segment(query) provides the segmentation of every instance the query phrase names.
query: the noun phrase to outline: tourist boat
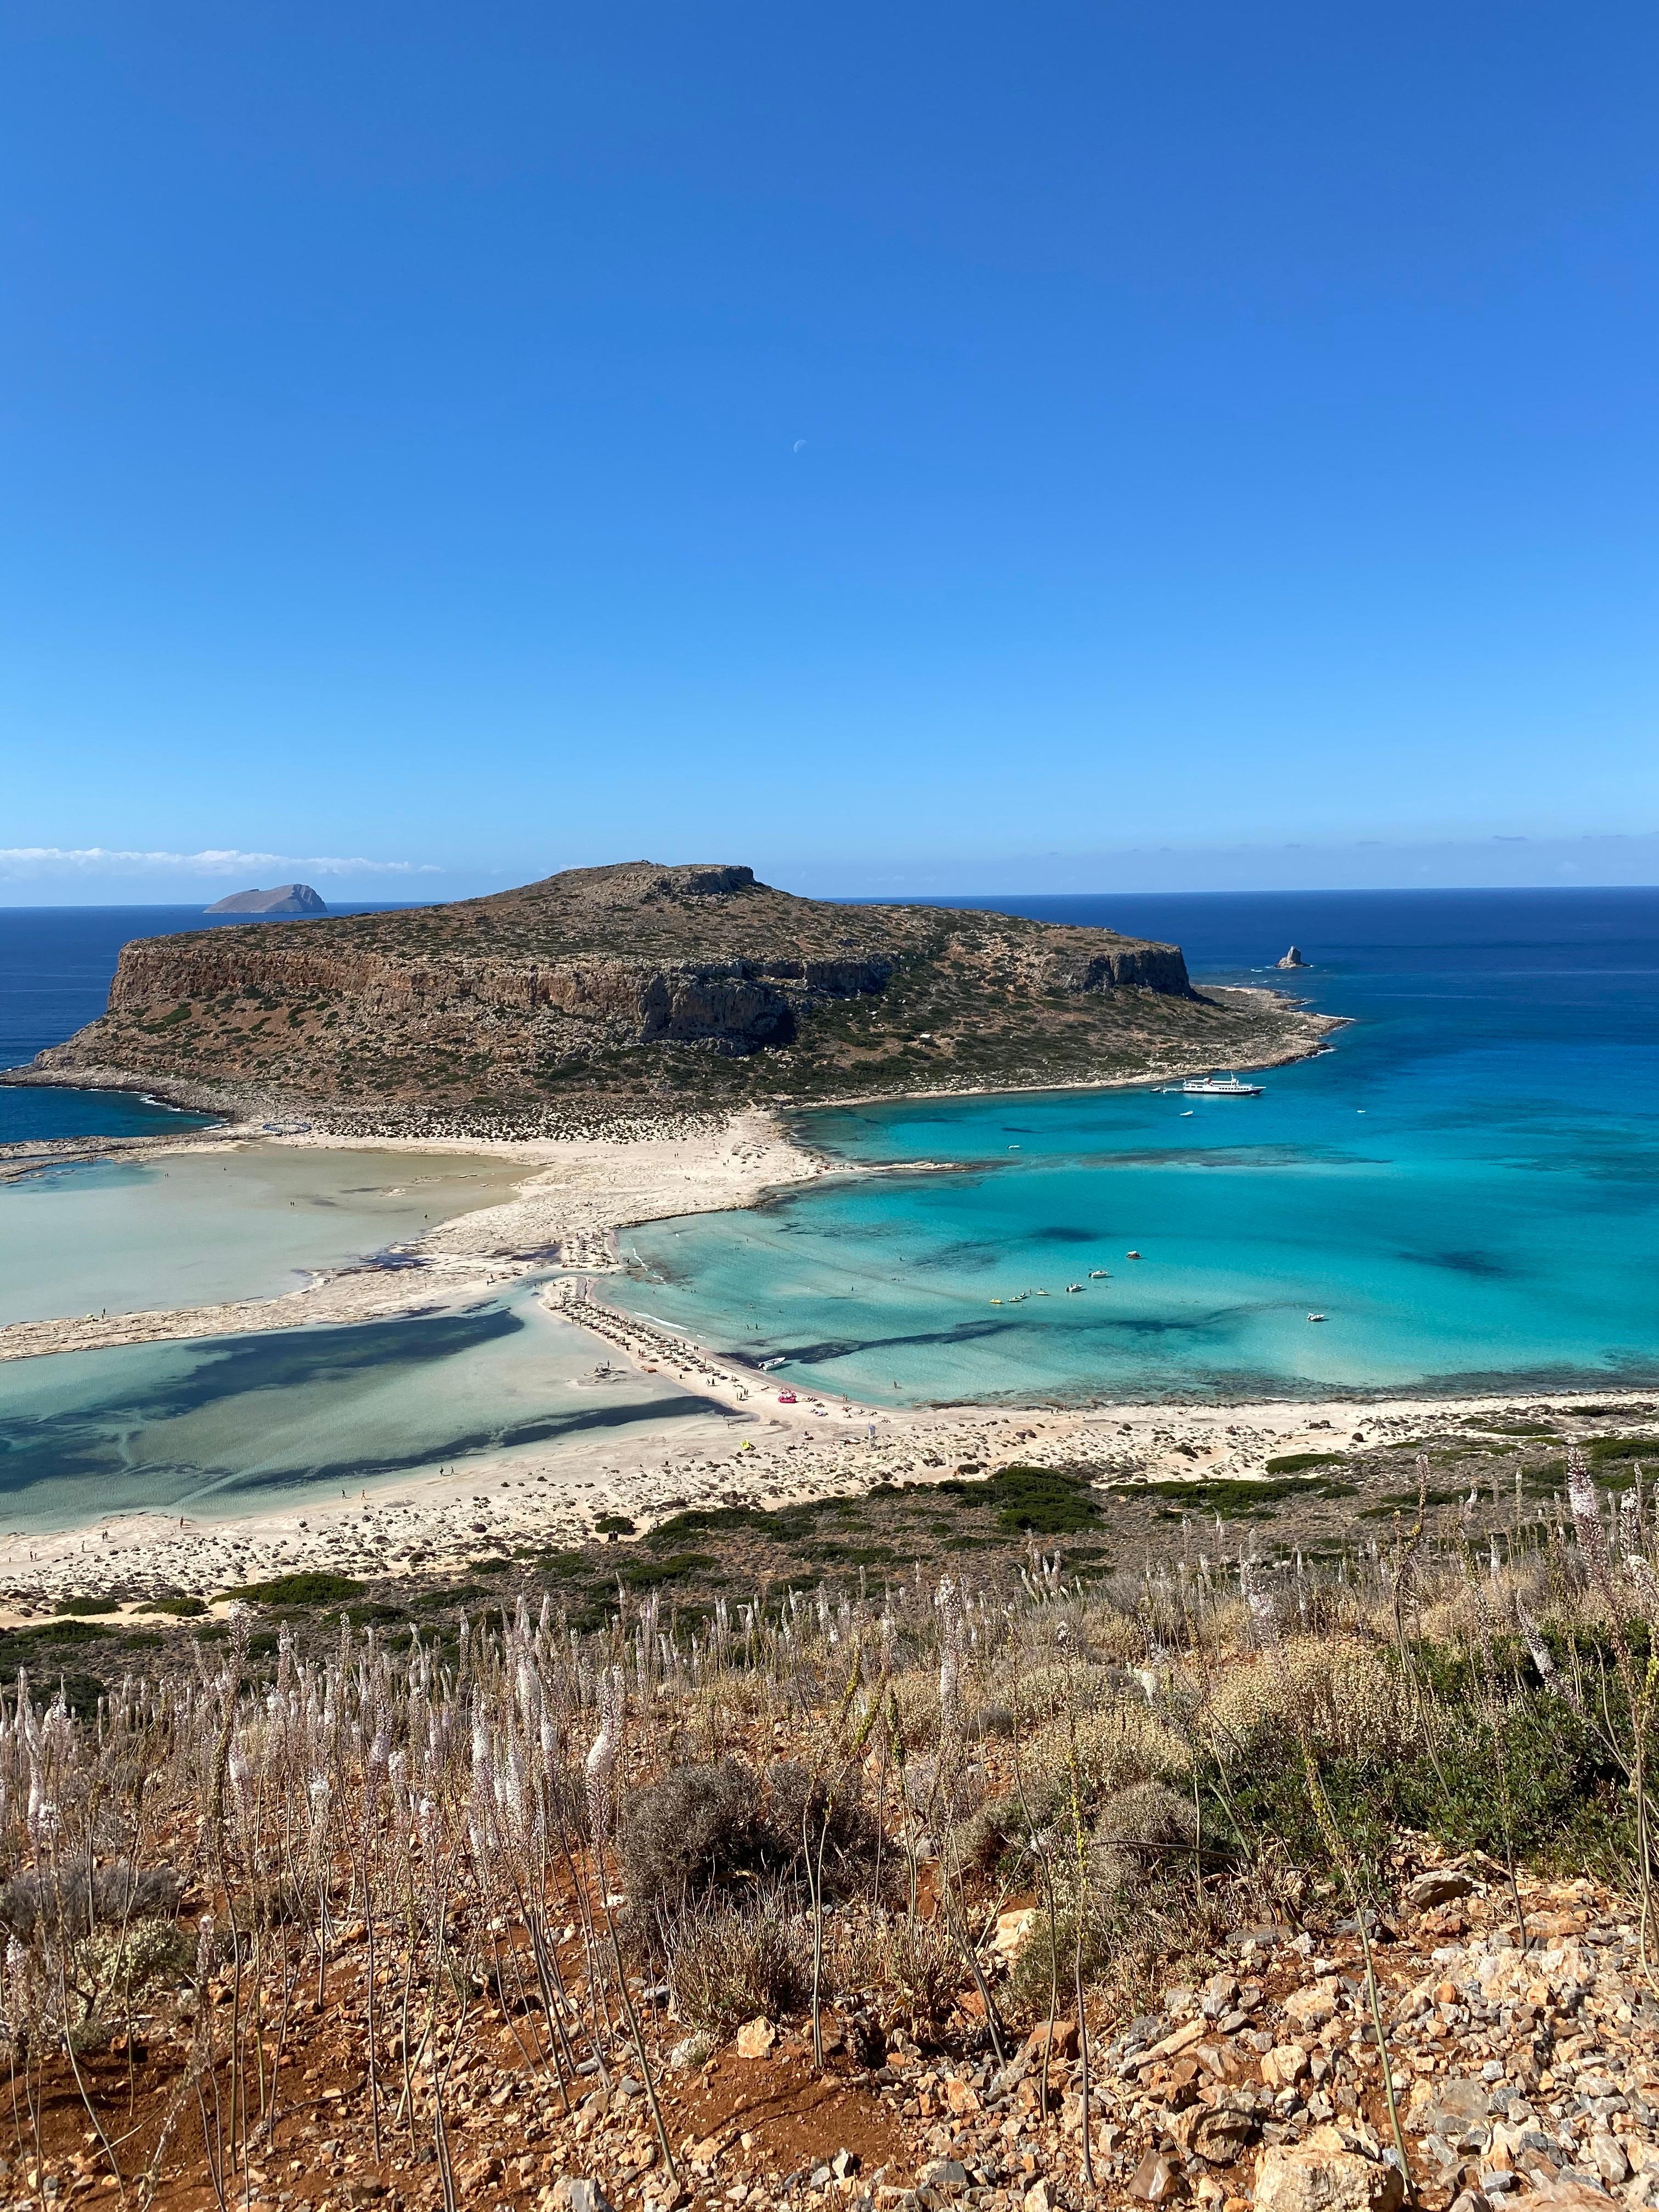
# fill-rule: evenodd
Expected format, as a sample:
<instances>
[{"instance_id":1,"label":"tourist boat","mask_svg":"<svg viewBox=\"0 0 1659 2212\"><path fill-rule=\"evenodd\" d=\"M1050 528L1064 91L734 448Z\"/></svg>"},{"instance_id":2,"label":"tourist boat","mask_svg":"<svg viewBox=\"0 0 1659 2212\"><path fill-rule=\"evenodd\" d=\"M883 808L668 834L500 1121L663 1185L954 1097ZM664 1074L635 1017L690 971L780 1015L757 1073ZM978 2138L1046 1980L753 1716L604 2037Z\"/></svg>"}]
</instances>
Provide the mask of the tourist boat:
<instances>
[{"instance_id":1,"label":"tourist boat","mask_svg":"<svg viewBox=\"0 0 1659 2212\"><path fill-rule=\"evenodd\" d=\"M1176 1095L1200 1095L1209 1097L1241 1097L1261 1095L1263 1085L1242 1083L1235 1073L1213 1073L1206 1077L1187 1079L1178 1086L1166 1087Z\"/></svg>"}]
</instances>

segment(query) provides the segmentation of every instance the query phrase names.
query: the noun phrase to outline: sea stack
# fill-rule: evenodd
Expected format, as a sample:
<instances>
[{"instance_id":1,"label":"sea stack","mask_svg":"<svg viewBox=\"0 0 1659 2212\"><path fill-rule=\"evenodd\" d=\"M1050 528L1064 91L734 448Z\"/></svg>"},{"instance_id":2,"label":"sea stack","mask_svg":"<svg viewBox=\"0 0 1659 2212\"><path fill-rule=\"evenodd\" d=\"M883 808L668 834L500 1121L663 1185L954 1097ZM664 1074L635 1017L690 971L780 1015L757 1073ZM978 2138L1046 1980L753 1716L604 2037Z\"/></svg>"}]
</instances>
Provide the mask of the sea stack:
<instances>
[{"instance_id":1,"label":"sea stack","mask_svg":"<svg viewBox=\"0 0 1659 2212\"><path fill-rule=\"evenodd\" d=\"M1304 958L1297 945L1292 944L1285 956L1275 963L1279 969L1292 969L1304 968L1309 964Z\"/></svg>"},{"instance_id":2,"label":"sea stack","mask_svg":"<svg viewBox=\"0 0 1659 2212\"><path fill-rule=\"evenodd\" d=\"M325 903L312 886L296 882L267 890L252 890L227 896L204 909L206 915L247 915L276 918L326 914Z\"/></svg>"}]
</instances>

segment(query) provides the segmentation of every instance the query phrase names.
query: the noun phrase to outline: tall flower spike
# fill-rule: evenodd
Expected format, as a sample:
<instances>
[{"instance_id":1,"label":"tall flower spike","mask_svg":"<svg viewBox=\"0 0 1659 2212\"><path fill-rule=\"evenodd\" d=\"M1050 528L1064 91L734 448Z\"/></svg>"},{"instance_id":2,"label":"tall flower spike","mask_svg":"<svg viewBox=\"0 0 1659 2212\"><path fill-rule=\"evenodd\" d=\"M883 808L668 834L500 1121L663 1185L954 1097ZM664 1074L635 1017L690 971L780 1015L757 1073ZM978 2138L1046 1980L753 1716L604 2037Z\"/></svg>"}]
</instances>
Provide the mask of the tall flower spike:
<instances>
[{"instance_id":1,"label":"tall flower spike","mask_svg":"<svg viewBox=\"0 0 1659 2212\"><path fill-rule=\"evenodd\" d=\"M1566 1456L1568 1500L1579 1550L1592 1583L1611 1607L1617 1611L1619 1600L1612 1570L1605 1527L1602 1521L1600 1503L1583 1451L1570 1446Z\"/></svg>"},{"instance_id":2,"label":"tall flower spike","mask_svg":"<svg viewBox=\"0 0 1659 2212\"><path fill-rule=\"evenodd\" d=\"M1241 1563L1240 1579L1249 1615L1253 1641L1267 1643L1273 1641L1277 1624L1276 1607L1273 1596L1260 1586L1256 1579L1255 1562L1247 1560Z\"/></svg>"},{"instance_id":3,"label":"tall flower spike","mask_svg":"<svg viewBox=\"0 0 1659 2212\"><path fill-rule=\"evenodd\" d=\"M941 1711L945 1730L954 1735L961 1726L960 1675L962 1618L960 1595L951 1576L942 1577L934 1600L940 1619L940 1658L939 1685Z\"/></svg>"},{"instance_id":4,"label":"tall flower spike","mask_svg":"<svg viewBox=\"0 0 1659 2212\"><path fill-rule=\"evenodd\" d=\"M611 1825L613 1808L613 1781L622 1737L625 1685L621 1668L611 1667L601 1674L597 1686L600 1728L586 1760L586 1780L591 1827L596 1840L605 1835Z\"/></svg>"}]
</instances>

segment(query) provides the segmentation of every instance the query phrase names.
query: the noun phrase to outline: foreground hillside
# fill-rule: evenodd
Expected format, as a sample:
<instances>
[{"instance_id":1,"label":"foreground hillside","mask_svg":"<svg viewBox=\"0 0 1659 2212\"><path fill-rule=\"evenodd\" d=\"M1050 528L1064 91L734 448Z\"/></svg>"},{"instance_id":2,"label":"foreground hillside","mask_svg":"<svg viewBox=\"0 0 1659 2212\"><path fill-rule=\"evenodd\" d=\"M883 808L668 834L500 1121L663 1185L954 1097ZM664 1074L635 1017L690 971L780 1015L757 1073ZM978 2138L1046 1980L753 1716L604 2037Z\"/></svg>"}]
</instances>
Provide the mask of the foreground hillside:
<instances>
[{"instance_id":1,"label":"foreground hillside","mask_svg":"<svg viewBox=\"0 0 1659 2212\"><path fill-rule=\"evenodd\" d=\"M514 1562L497 1589L433 1589L415 1632L341 1577L297 1575L237 1592L228 1619L190 1598L101 1698L15 1677L0 1714L0 1913L9 1935L0 2014L14 2107L7 2163L18 2204L94 2199L193 2212L235 2205L501 2212L1057 2212L1187 2203L1223 2212L1648 2212L1659 2200L1659 2011L1650 1990L1650 1656L1658 1589L1652 1506L1634 1463L1570 1449L1564 1486L1436 1506L1428 1457L1389 1539L1310 1551L1249 1521L1204 1515L1105 1560L1069 1548L1098 1510L1085 1478L1018 1464L956 1478L946 1494L982 1535L945 1571L730 1579L713 1604L688 1605L630 1559L586 1619L571 1613L560 1559Z\"/></svg>"},{"instance_id":2,"label":"foreground hillside","mask_svg":"<svg viewBox=\"0 0 1659 2212\"><path fill-rule=\"evenodd\" d=\"M355 1127L550 1127L597 1105L731 1105L939 1089L1090 1082L1208 1063L1264 1064L1310 1050L1322 1024L1262 993L1194 993L1179 948L1097 931L977 912L914 907L850 907L799 898L757 883L748 868L635 863L567 872L487 898L415 911L228 928L138 941L125 948L104 1017L35 1062L34 1079L133 1078L206 1103L320 1113Z\"/></svg>"}]
</instances>

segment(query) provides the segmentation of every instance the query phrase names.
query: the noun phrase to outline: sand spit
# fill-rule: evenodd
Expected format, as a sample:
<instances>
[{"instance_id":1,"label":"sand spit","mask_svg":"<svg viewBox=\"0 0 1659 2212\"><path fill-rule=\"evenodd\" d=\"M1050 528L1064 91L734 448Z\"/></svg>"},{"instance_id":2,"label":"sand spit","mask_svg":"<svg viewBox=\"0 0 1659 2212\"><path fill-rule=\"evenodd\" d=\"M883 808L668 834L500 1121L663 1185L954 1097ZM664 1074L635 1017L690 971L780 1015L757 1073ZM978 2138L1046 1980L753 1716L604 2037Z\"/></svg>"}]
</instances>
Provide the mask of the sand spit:
<instances>
[{"instance_id":1,"label":"sand spit","mask_svg":"<svg viewBox=\"0 0 1659 2212\"><path fill-rule=\"evenodd\" d=\"M787 1405L772 1380L602 1303L587 1282L562 1281L542 1293L550 1310L595 1337L597 1384L618 1359L680 1382L707 1409L672 1426L547 1447L537 1459L477 1456L457 1470L222 1522L145 1512L58 1534L0 1538L0 1626L71 1595L120 1590L141 1614L143 1597L180 1593L211 1599L233 1588L301 1568L324 1568L366 1578L458 1570L484 1555L536 1552L592 1540L601 1517L623 1513L643 1530L683 1508L718 1504L773 1508L809 1498L861 1492L883 1481L929 1482L1018 1462L1089 1470L1097 1480L1126 1482L1261 1475L1271 1456L1396 1443L1470 1417L1559 1419L1565 1408L1599 1401L1595 1394L1198 1406L1118 1406L1080 1411L976 1407L896 1411L805 1392Z\"/></svg>"},{"instance_id":2,"label":"sand spit","mask_svg":"<svg viewBox=\"0 0 1659 2212\"><path fill-rule=\"evenodd\" d=\"M528 1141L341 1137L315 1133L279 1138L243 1132L140 1139L118 1152L123 1159L234 1145L496 1158L521 1162L526 1174L512 1200L454 1218L397 1252L409 1265L324 1271L305 1286L276 1297L199 1307L21 1322L0 1329L0 1360L135 1344L405 1316L472 1300L530 1273L557 1267L600 1273L619 1267L611 1232L641 1222L750 1206L769 1190L815 1180L831 1164L787 1138L772 1115L755 1111L723 1121L675 1123L624 1139L597 1137ZM34 1167L105 1156L112 1148L93 1142L68 1152L58 1146L34 1148ZM21 1170L23 1160L11 1158L0 1169Z\"/></svg>"}]
</instances>

